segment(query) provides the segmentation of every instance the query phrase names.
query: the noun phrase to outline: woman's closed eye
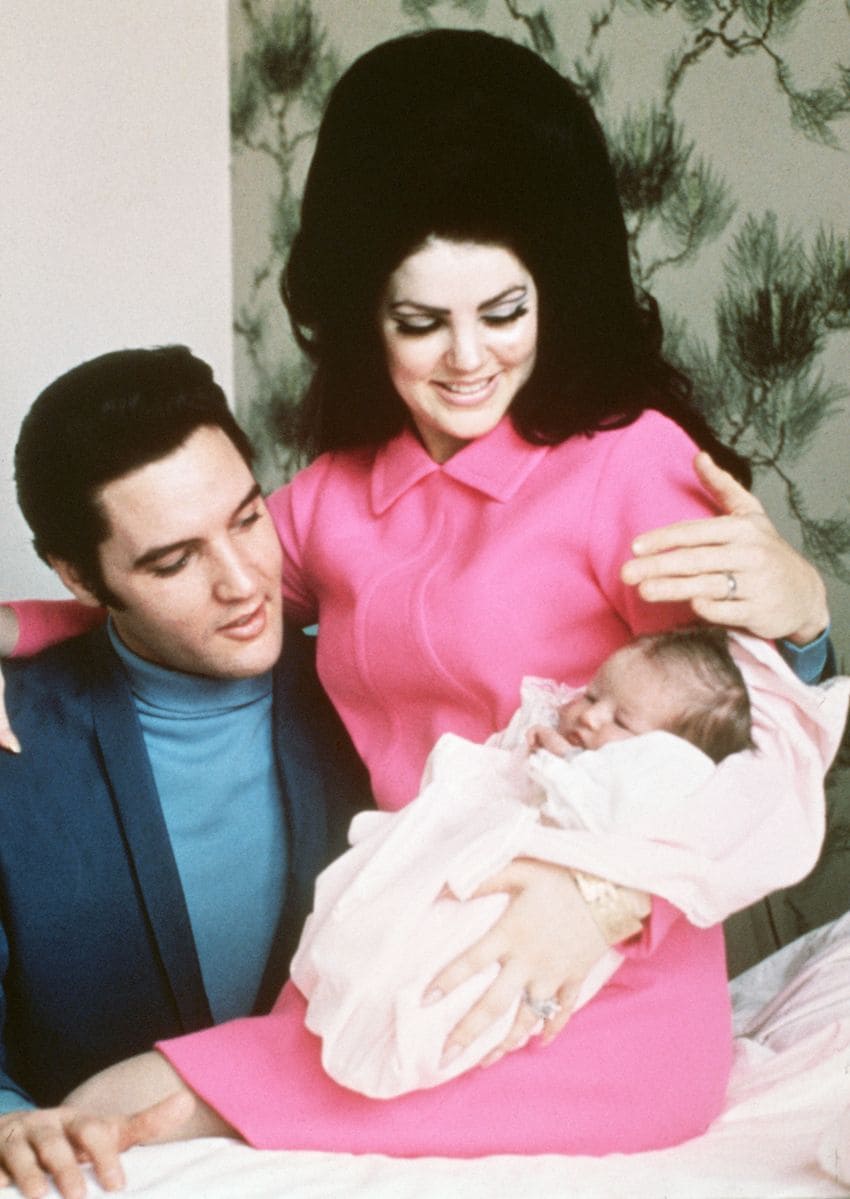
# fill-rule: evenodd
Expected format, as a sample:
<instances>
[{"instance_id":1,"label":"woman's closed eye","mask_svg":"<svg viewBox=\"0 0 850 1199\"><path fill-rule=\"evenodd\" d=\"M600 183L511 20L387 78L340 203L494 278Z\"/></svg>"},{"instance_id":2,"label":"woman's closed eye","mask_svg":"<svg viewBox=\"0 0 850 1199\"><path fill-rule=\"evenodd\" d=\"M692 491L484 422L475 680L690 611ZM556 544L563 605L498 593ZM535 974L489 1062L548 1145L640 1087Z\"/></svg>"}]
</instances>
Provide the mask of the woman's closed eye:
<instances>
[{"instance_id":1,"label":"woman's closed eye","mask_svg":"<svg viewBox=\"0 0 850 1199\"><path fill-rule=\"evenodd\" d=\"M425 336L436 331L445 325L443 318L423 316L403 316L397 315L393 318L396 332L404 336L412 337ZM505 311L498 309L482 313L480 319L487 327L503 327L514 323L529 312L527 305L523 302Z\"/></svg>"},{"instance_id":2,"label":"woman's closed eye","mask_svg":"<svg viewBox=\"0 0 850 1199\"><path fill-rule=\"evenodd\" d=\"M501 312L497 311L493 312L485 313L482 318L485 323L490 326L503 326L511 324L518 320L528 312L528 308L525 304L521 304L507 312Z\"/></svg>"},{"instance_id":3,"label":"woman's closed eye","mask_svg":"<svg viewBox=\"0 0 850 1199\"><path fill-rule=\"evenodd\" d=\"M404 336L416 337L428 335L441 327L443 323L440 319L423 317L419 318L411 318L394 317L394 324L396 332Z\"/></svg>"}]
</instances>

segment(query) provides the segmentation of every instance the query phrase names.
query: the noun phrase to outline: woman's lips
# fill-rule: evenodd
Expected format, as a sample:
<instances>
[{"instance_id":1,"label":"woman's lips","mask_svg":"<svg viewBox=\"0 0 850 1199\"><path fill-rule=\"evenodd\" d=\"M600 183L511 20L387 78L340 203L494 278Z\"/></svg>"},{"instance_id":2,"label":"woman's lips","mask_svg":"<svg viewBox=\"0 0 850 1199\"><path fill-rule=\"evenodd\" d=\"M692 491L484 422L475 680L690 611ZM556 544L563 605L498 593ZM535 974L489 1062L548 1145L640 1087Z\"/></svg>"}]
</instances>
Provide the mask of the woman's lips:
<instances>
[{"instance_id":1,"label":"woman's lips","mask_svg":"<svg viewBox=\"0 0 850 1199\"><path fill-rule=\"evenodd\" d=\"M471 381L445 381L435 380L434 385L445 401L452 406L461 407L473 407L488 401L492 396L498 383L499 375L495 374L482 379Z\"/></svg>"}]
</instances>

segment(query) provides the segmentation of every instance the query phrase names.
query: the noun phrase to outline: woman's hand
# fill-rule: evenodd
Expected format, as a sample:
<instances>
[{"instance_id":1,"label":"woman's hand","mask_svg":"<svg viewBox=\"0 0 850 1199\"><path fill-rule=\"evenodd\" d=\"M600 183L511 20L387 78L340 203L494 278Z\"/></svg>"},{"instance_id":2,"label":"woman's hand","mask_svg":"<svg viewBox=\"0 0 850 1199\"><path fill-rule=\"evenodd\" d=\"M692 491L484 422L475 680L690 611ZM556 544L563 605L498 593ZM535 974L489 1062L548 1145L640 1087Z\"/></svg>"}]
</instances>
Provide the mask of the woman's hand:
<instances>
[{"instance_id":1,"label":"woman's hand","mask_svg":"<svg viewBox=\"0 0 850 1199\"><path fill-rule=\"evenodd\" d=\"M737 627L768 639L785 638L801 646L815 640L830 624L824 583L816 569L780 536L758 500L702 451L693 460L697 476L727 515L677 523L639 535L632 547L635 558L625 563L620 574L625 583L636 586L641 597L650 602L689 602L696 615L709 622Z\"/></svg>"},{"instance_id":2,"label":"woman's hand","mask_svg":"<svg viewBox=\"0 0 850 1199\"><path fill-rule=\"evenodd\" d=\"M0 666L0 749L17 754L21 752L20 742L8 723L8 718L5 705L5 683L3 675L2 666Z\"/></svg>"},{"instance_id":3,"label":"woman's hand","mask_svg":"<svg viewBox=\"0 0 850 1199\"><path fill-rule=\"evenodd\" d=\"M18 626L17 617L14 610L5 605L0 605L0 658L7 657L13 652L18 638ZM0 748L16 753L20 753L20 745L17 738L9 726L4 699L5 686L1 668L0 670Z\"/></svg>"},{"instance_id":4,"label":"woman's hand","mask_svg":"<svg viewBox=\"0 0 850 1199\"><path fill-rule=\"evenodd\" d=\"M535 860L517 859L481 887L475 895L509 893L510 900L505 912L486 935L433 979L428 993L446 994L473 975L498 962L502 968L491 986L456 1026L446 1041L443 1060L448 1063L510 1008L519 994L526 993L537 1001L556 1000L561 1009L545 1023L542 1039L545 1044L565 1027L580 987L592 967L609 949L568 869ZM503 1043L486 1058L484 1064L491 1064L505 1053L526 1043L541 1019L525 1001L519 1007L514 1024Z\"/></svg>"}]
</instances>

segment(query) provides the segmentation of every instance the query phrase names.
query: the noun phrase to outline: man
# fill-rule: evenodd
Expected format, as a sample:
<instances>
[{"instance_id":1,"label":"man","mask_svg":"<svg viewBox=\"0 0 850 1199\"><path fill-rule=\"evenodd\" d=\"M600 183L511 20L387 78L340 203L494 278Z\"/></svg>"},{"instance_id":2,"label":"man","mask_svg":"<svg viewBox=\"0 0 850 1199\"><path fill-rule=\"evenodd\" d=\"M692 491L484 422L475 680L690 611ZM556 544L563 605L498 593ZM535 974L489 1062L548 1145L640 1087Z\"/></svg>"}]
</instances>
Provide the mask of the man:
<instances>
[{"instance_id":1,"label":"man","mask_svg":"<svg viewBox=\"0 0 850 1199\"><path fill-rule=\"evenodd\" d=\"M43 1111L93 1072L168 1036L269 1007L283 983L312 895L313 879L341 843L350 815L366 801L365 775L314 674L309 638L289 629L283 647L279 543L251 468L251 451L208 367L181 347L111 353L75 368L41 393L23 424L16 452L17 493L38 550L82 604L107 608L109 624L7 668L7 704L24 752L0 755L0 1165L10 1130L17 1141L43 1126Z\"/></svg>"}]
</instances>

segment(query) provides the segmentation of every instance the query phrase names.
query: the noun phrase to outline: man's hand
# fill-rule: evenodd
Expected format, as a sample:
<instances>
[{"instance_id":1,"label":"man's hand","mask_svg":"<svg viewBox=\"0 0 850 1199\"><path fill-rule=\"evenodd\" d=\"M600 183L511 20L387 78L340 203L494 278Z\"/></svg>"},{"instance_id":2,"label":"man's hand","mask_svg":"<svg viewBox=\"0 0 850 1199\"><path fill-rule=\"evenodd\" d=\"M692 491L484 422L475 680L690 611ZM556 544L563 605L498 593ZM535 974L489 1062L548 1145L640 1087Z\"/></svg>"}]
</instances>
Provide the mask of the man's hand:
<instances>
[{"instance_id":1,"label":"man's hand","mask_svg":"<svg viewBox=\"0 0 850 1199\"><path fill-rule=\"evenodd\" d=\"M509 893L509 906L487 934L434 978L427 993L446 994L477 973L498 962L502 967L494 982L451 1032L445 1044L444 1061L449 1061L499 1019L524 992L540 1001L556 998L561 1010L545 1023L541 1040L546 1044L564 1027L571 1013L579 989L593 965L602 957L608 947L568 869L535 860L517 859L481 887L475 895ZM490 1065L505 1053L525 1044L538 1026L540 1018L527 1003L521 1001L514 1024L504 1041L483 1062Z\"/></svg>"},{"instance_id":2,"label":"man's hand","mask_svg":"<svg viewBox=\"0 0 850 1199\"><path fill-rule=\"evenodd\" d=\"M171 1136L191 1118L195 1105L191 1095L182 1091L132 1115L102 1116L68 1105L42 1110L13 1112L0 1117L0 1186L14 1184L27 1199L39 1199L46 1194L50 1178L64 1199L82 1199L87 1189L81 1162L90 1162L95 1177L105 1191L118 1190L126 1183L119 1155L128 1148Z\"/></svg>"},{"instance_id":3,"label":"man's hand","mask_svg":"<svg viewBox=\"0 0 850 1199\"><path fill-rule=\"evenodd\" d=\"M696 615L709 622L740 628L767 639L786 638L802 646L812 641L829 625L825 586L816 569L780 536L758 500L703 451L693 460L697 475L726 515L674 524L639 535L632 546L635 558L625 563L620 574L625 583L636 586L642 598L651 602L689 602Z\"/></svg>"}]
</instances>

